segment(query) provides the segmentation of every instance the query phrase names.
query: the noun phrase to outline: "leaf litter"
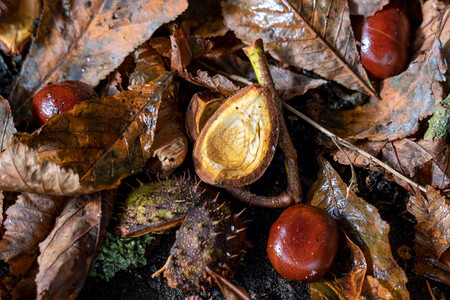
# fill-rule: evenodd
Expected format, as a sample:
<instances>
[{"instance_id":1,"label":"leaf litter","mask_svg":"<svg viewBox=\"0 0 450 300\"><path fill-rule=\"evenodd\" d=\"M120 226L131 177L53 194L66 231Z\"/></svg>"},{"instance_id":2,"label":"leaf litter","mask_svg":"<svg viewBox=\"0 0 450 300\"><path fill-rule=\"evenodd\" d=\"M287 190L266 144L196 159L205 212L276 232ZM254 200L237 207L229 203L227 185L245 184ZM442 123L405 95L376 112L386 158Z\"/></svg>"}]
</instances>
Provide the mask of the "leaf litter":
<instances>
[{"instance_id":1,"label":"leaf litter","mask_svg":"<svg viewBox=\"0 0 450 300\"><path fill-rule=\"evenodd\" d=\"M341 146L329 152L339 163L384 172L412 194L406 208L416 219L414 269L417 275L448 284L449 188L449 152L446 137L448 130L445 98L449 95L447 75L450 6L441 1L429 0L422 3L423 22L417 25L411 41L413 53L407 71L376 84L370 81L360 63L350 15L374 15L387 1L295 1L288 0L252 1L229 0L201 6L197 1L189 1L175 0L168 1L144 0L125 5L121 0L69 1L45 1L42 12L31 32L31 43L25 57L21 75L15 84L12 94L0 99L0 197L5 211L3 225L0 258L8 263L12 275L24 275L20 282L12 277L2 276L0 289L1 295L29 296L36 298L75 298L80 291L106 232L116 196L115 191L126 178L145 170L165 177L189 167L189 145L184 129L184 109L188 100L197 92L208 90L225 99L250 83L262 79L241 50L259 38L263 39L268 65L273 81L273 94L296 105L312 91L326 95L327 90L337 90L337 82L346 88L371 96L366 104L345 110L331 109L320 104L320 114L312 115L319 123L307 121ZM341 259L326 277L309 286L312 298L355 298L409 299L407 271L402 270L391 252L388 223L382 220L377 209L352 191L353 182L346 184L328 161L318 157L321 167L317 183L311 191L313 205L325 208L337 219L344 234L339 255ZM66 79L81 80L102 89L101 97L80 104L70 111L53 118L41 128L35 128L30 118L29 104L33 94L46 84ZM215 280L227 299L246 299L259 293L252 289L247 292L206 266L200 286L188 284L197 288L211 284L203 279ZM186 266L166 273L174 287L191 275ZM187 243L181 235L175 245L176 261L183 262ZM177 234L188 232L206 240L205 231L195 233L187 221ZM370 157L381 159L387 166L380 167ZM431 138L422 136L430 128L436 133ZM352 93L341 87L340 98ZM346 139L336 139L327 129ZM167 69L175 70L178 74L166 73ZM428 129L426 121L433 115ZM23 52L21 45L14 52ZM360 149L370 153L362 155Z\"/></svg>"}]
</instances>

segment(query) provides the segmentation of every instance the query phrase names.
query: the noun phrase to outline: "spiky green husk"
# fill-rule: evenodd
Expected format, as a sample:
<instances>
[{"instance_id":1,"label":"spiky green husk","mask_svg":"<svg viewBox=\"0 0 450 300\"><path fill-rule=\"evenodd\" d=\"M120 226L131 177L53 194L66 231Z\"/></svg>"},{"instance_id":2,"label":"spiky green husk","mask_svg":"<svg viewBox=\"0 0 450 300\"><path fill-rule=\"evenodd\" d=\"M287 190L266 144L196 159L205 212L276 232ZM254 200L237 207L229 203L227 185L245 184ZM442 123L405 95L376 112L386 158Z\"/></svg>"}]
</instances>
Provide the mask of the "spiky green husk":
<instances>
[{"instance_id":1,"label":"spiky green husk","mask_svg":"<svg viewBox=\"0 0 450 300\"><path fill-rule=\"evenodd\" d=\"M212 280L205 270L206 266L227 278L231 278L240 262L240 260L245 252L243 252L245 236L242 222L237 215L233 214L228 206L215 200L206 202L205 205L197 207L188 214L185 221L177 232L177 238L171 250L170 254L169 263L163 275L168 279L168 285L174 288L180 288L184 291L201 288L212 284Z\"/></svg>"},{"instance_id":2,"label":"spiky green husk","mask_svg":"<svg viewBox=\"0 0 450 300\"><path fill-rule=\"evenodd\" d=\"M139 236L151 232L160 232L172 227L180 224L184 220L186 213L202 201L200 196L203 192L202 188L191 178L178 178L148 183L136 189L127 197L124 211L120 216L119 223L113 232L123 237L128 237Z\"/></svg>"}]
</instances>

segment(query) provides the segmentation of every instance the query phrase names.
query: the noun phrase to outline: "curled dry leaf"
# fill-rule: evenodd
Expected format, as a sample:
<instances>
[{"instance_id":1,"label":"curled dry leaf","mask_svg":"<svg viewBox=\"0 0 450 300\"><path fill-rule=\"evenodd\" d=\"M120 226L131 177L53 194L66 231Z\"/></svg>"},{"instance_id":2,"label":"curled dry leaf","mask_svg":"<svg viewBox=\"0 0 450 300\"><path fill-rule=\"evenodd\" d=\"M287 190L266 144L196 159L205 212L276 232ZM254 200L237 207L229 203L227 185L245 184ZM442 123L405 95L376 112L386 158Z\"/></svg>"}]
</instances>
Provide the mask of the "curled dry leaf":
<instances>
[{"instance_id":1,"label":"curled dry leaf","mask_svg":"<svg viewBox=\"0 0 450 300\"><path fill-rule=\"evenodd\" d=\"M195 57L197 58L209 52L212 47L212 43L198 37L187 36L182 29L175 27L174 32L170 39L172 47L171 56L171 68L178 71L178 75L182 77L186 80L194 84L208 88L213 91L215 91L224 95L230 95L241 89L225 76L217 74L211 77L208 72L198 69L197 72L197 76L193 75L187 68Z\"/></svg>"},{"instance_id":2,"label":"curled dry leaf","mask_svg":"<svg viewBox=\"0 0 450 300\"><path fill-rule=\"evenodd\" d=\"M83 0L77 0L71 1L69 7L62 7L60 0L46 1L43 17L38 36L31 48L22 68L22 72L10 98L14 113L27 103L36 91L50 82L56 82L62 80L79 80L94 86L108 74L119 66L126 56L140 44L148 39L157 28L164 23L174 19L186 9L188 5L187 0L142 0L129 2L124 0L92 0L87 2Z\"/></svg>"},{"instance_id":3,"label":"curled dry leaf","mask_svg":"<svg viewBox=\"0 0 450 300\"><path fill-rule=\"evenodd\" d=\"M326 276L326 278L309 284L312 299L323 299L321 296L328 300L332 297L326 298L327 293L333 293L340 299L360 299L360 297L367 268L367 262L361 249L354 243L350 239L344 231L343 237L344 241L341 245L338 255L340 259L336 261L330 272L331 272L331 276Z\"/></svg>"},{"instance_id":4,"label":"curled dry leaf","mask_svg":"<svg viewBox=\"0 0 450 300\"><path fill-rule=\"evenodd\" d=\"M38 244L46 238L54 224L56 218L59 214L66 199L65 197L48 196L26 193L22 193L18 198L14 205L10 206L6 212L7 217L4 226L6 231L0 242L0 259L6 261L10 266L11 273L16 276L24 274L30 267L38 253Z\"/></svg>"},{"instance_id":5,"label":"curled dry leaf","mask_svg":"<svg viewBox=\"0 0 450 300\"><path fill-rule=\"evenodd\" d=\"M273 0L269 1L255 0L250 1L238 0L229 0L222 3L225 24L235 32L237 36L247 44L251 44L256 38L262 38L269 53L277 59L285 63L312 71L329 80L333 80L351 89L375 96L374 92L366 73L361 64L351 26L347 1L323 1Z\"/></svg>"},{"instance_id":6,"label":"curled dry leaf","mask_svg":"<svg viewBox=\"0 0 450 300\"><path fill-rule=\"evenodd\" d=\"M320 158L321 170L319 173L317 187L312 200L311 204L325 209L338 220L338 222L353 241L361 248L368 263L367 274L379 280L380 284L398 299L409 299L409 294L406 287L407 278L404 272L397 264L393 258L389 242L388 234L390 229L389 224L382 220L376 208L366 202L355 194L342 180L339 175L326 160Z\"/></svg>"},{"instance_id":7,"label":"curled dry leaf","mask_svg":"<svg viewBox=\"0 0 450 300\"><path fill-rule=\"evenodd\" d=\"M349 0L349 10L351 15L361 15L367 18L367 17L372 16L377 12L381 10L385 5L389 3L389 0L368 0L370 1L364 0Z\"/></svg>"},{"instance_id":8,"label":"curled dry leaf","mask_svg":"<svg viewBox=\"0 0 450 300\"><path fill-rule=\"evenodd\" d=\"M441 1L435 0L429 0L422 4L422 12L423 20L421 24L414 34L412 41L412 50L415 56L417 56L431 48L432 44L436 38L436 34L440 34L439 38L443 46L444 57L450 60L450 6Z\"/></svg>"},{"instance_id":9,"label":"curled dry leaf","mask_svg":"<svg viewBox=\"0 0 450 300\"><path fill-rule=\"evenodd\" d=\"M147 84L131 91L125 91L114 96L94 99L80 103L70 111L51 118L46 124L37 131L30 135L23 134L19 136L21 142L38 151L40 161L49 160L64 168L71 169L80 176L80 184L85 187L93 187L94 190L109 189L118 185L121 179L142 169L152 152L152 147L160 103L163 93L171 83L172 74L166 74L158 82Z\"/></svg>"},{"instance_id":10,"label":"curled dry leaf","mask_svg":"<svg viewBox=\"0 0 450 300\"><path fill-rule=\"evenodd\" d=\"M445 74L448 66L442 56L440 40L436 39L433 47L413 61L405 72L385 80L381 84L381 100L373 98L366 104L347 111L326 110L320 118L321 122L325 123L327 127L333 129L339 136L351 139L368 139L374 141L394 140L409 136L418 130L419 121L433 113L437 104L443 99L443 88L441 83L446 80Z\"/></svg>"},{"instance_id":11,"label":"curled dry leaf","mask_svg":"<svg viewBox=\"0 0 450 300\"><path fill-rule=\"evenodd\" d=\"M4 52L11 55L19 55L24 49L37 29L39 22L35 21L40 19L42 12L43 4L43 0L22 0L20 1L4 1L7 3L2 3L6 11L4 14L0 13L1 18L0 25L0 49Z\"/></svg>"},{"instance_id":12,"label":"curled dry leaf","mask_svg":"<svg viewBox=\"0 0 450 300\"><path fill-rule=\"evenodd\" d=\"M75 299L83 284L96 253L103 239L112 211L115 195L114 190L88 195L80 195L72 196L67 202L53 229L45 240L39 246L40 254L38 258L39 270L35 278L37 289L37 299Z\"/></svg>"},{"instance_id":13,"label":"curled dry leaf","mask_svg":"<svg viewBox=\"0 0 450 300\"><path fill-rule=\"evenodd\" d=\"M87 192L91 189L81 187L79 176L70 169L64 169L57 164L46 159L42 160L38 152L19 142L13 136L9 141L5 149L0 155L0 189L7 191L18 191L50 195L66 195L84 191Z\"/></svg>"},{"instance_id":14,"label":"curled dry leaf","mask_svg":"<svg viewBox=\"0 0 450 300\"><path fill-rule=\"evenodd\" d=\"M415 216L418 223L415 227L416 233L415 239L416 245L416 254L420 256L430 257L438 260L441 256L450 246L450 208L446 201L446 197L441 195L438 191L427 185L427 191L425 195L422 195L420 191L415 191L414 195L410 197L407 207L408 211Z\"/></svg>"},{"instance_id":15,"label":"curled dry leaf","mask_svg":"<svg viewBox=\"0 0 450 300\"><path fill-rule=\"evenodd\" d=\"M412 139L402 139L397 141L387 142L361 142L356 144L357 147L380 159L396 170L418 183L422 185L430 185L439 190L444 190L450 187L450 164L449 160L450 154L450 147L444 140L438 139L434 141L426 141L422 140L416 141ZM350 158L351 163L357 166L374 169L378 171L386 172L386 170L374 166L368 159L349 149L344 149L345 153L339 150L334 152L334 158L342 164L349 164L348 158ZM397 177L390 177L405 188L413 192L412 187Z\"/></svg>"},{"instance_id":16,"label":"curled dry leaf","mask_svg":"<svg viewBox=\"0 0 450 300\"><path fill-rule=\"evenodd\" d=\"M8 101L2 97L0 95L0 152L2 152L6 147L7 143L9 139L16 131L15 126L14 128L13 120L11 112Z\"/></svg>"}]
</instances>

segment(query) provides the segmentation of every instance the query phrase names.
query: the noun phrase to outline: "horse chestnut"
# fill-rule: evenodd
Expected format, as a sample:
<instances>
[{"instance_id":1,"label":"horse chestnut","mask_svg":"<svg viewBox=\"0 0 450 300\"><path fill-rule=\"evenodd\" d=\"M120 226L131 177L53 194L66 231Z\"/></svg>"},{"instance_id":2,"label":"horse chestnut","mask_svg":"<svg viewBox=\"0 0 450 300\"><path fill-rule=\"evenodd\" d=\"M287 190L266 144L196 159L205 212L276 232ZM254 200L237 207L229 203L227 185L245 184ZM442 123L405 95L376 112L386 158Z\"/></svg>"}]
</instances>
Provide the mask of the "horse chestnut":
<instances>
[{"instance_id":1,"label":"horse chestnut","mask_svg":"<svg viewBox=\"0 0 450 300\"><path fill-rule=\"evenodd\" d=\"M44 124L53 116L72 109L75 105L85 100L97 97L97 95L93 88L87 84L82 82L68 80L70 81L63 81L53 84L47 86L42 89L34 96L32 104L32 109L34 117L39 123Z\"/></svg>"},{"instance_id":2,"label":"horse chestnut","mask_svg":"<svg viewBox=\"0 0 450 300\"><path fill-rule=\"evenodd\" d=\"M373 78L379 80L395 75L401 72L405 69L408 59L408 44L410 32L410 24L407 15L400 5L393 2L387 5L373 16L359 22L355 26L355 38L361 42L361 62L369 75Z\"/></svg>"},{"instance_id":3,"label":"horse chestnut","mask_svg":"<svg viewBox=\"0 0 450 300\"><path fill-rule=\"evenodd\" d=\"M272 265L279 274L289 279L299 281L313 281L318 279L328 272L331 267L338 250L338 229L336 221L324 210L313 206L302 204L297 204L285 210L271 227L270 232L267 249L269 259Z\"/></svg>"}]
</instances>

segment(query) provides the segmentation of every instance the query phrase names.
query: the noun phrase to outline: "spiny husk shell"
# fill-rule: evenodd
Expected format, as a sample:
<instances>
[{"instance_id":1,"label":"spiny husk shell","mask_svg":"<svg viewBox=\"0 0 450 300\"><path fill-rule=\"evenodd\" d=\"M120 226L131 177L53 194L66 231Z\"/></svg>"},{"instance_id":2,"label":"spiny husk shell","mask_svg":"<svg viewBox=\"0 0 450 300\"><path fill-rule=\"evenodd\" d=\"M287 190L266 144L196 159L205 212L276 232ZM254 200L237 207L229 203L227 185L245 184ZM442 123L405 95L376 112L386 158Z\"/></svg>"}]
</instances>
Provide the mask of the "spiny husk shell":
<instances>
[{"instance_id":1,"label":"spiny husk shell","mask_svg":"<svg viewBox=\"0 0 450 300\"><path fill-rule=\"evenodd\" d=\"M176 178L161 181L151 182L143 185L132 192L126 199L123 212L120 216L119 222L113 231L117 234L125 238L138 236L152 232L161 232L180 224L184 220L186 213L200 203L203 203L202 194L208 193L205 186L190 178Z\"/></svg>"},{"instance_id":2,"label":"spiny husk shell","mask_svg":"<svg viewBox=\"0 0 450 300\"><path fill-rule=\"evenodd\" d=\"M221 186L244 186L252 183L260 178L271 162L275 151L279 133L277 111L271 93L264 87L257 85L251 85L241 90L227 99L207 121L194 145L193 156L195 170L200 179L209 184Z\"/></svg>"},{"instance_id":3,"label":"spiny husk shell","mask_svg":"<svg viewBox=\"0 0 450 300\"><path fill-rule=\"evenodd\" d=\"M175 288L180 288L184 291L193 290L197 290L212 285L212 279L205 269L207 266L215 272L229 279L234 276L235 271L238 266L245 251L243 251L245 238L243 223L238 216L233 214L228 206L217 201L210 201L201 206L197 207L188 214L185 221L177 232L177 238L170 252L169 264L163 275L168 279L168 286Z\"/></svg>"}]
</instances>

